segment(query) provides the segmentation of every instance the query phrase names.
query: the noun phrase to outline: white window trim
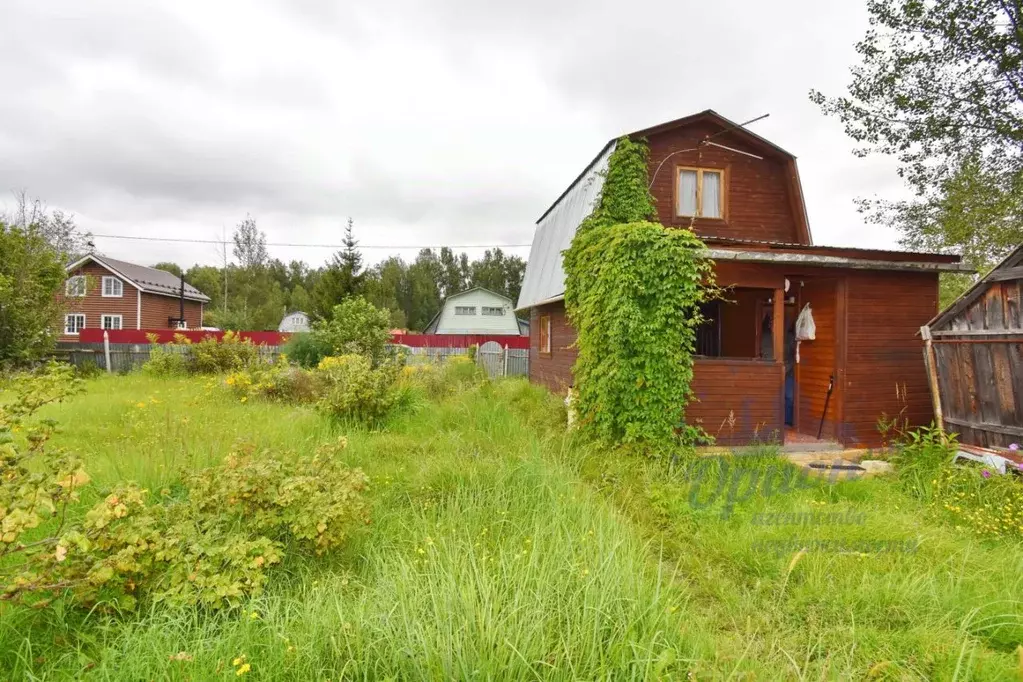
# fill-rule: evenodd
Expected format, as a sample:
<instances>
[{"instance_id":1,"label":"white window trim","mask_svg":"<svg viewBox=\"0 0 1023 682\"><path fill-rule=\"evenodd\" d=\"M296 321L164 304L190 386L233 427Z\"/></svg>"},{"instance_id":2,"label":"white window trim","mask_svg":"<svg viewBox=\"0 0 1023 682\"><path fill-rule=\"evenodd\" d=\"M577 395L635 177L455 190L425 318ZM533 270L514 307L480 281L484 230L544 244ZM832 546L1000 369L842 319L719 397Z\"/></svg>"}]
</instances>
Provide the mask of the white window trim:
<instances>
[{"instance_id":1,"label":"white window trim","mask_svg":"<svg viewBox=\"0 0 1023 682\"><path fill-rule=\"evenodd\" d=\"M64 335L78 336L80 330L86 328L86 315L82 313L69 313L65 315L65 320ZM69 319L74 317L75 318L81 318L81 324L78 328L79 331L69 331L69 327L68 323Z\"/></svg>"},{"instance_id":2,"label":"white window trim","mask_svg":"<svg viewBox=\"0 0 1023 682\"><path fill-rule=\"evenodd\" d=\"M482 315L487 316L505 316L505 308L502 306L482 306Z\"/></svg>"},{"instance_id":3,"label":"white window trim","mask_svg":"<svg viewBox=\"0 0 1023 682\"><path fill-rule=\"evenodd\" d=\"M69 297L82 297L86 296L87 283L85 275L75 275L68 278L65 285L65 295ZM72 283L76 292L79 290L78 283L81 282L80 293L72 293Z\"/></svg>"},{"instance_id":4,"label":"white window trim","mask_svg":"<svg viewBox=\"0 0 1023 682\"><path fill-rule=\"evenodd\" d=\"M119 330L123 329L123 314L103 314L101 317L101 328L104 329L115 330ZM106 319L112 319L117 317L117 327L106 327Z\"/></svg>"},{"instance_id":5,"label":"white window trim","mask_svg":"<svg viewBox=\"0 0 1023 682\"><path fill-rule=\"evenodd\" d=\"M675 207L676 218L696 218L710 220L725 220L726 205L725 186L725 170L720 168L688 166L678 166L676 170ZM707 173L717 174L719 179L719 189L718 216L704 216L703 211L703 176ZM689 214L682 211L681 184L681 172L692 172L696 174L697 178L695 201L695 214Z\"/></svg>"},{"instance_id":6,"label":"white window trim","mask_svg":"<svg viewBox=\"0 0 1023 682\"><path fill-rule=\"evenodd\" d=\"M476 306L459 306L455 305L455 316L476 316ZM466 310L471 312L459 312L462 311L466 311Z\"/></svg>"},{"instance_id":7,"label":"white window trim","mask_svg":"<svg viewBox=\"0 0 1023 682\"><path fill-rule=\"evenodd\" d=\"M123 283L119 278L112 276L103 276L101 283L101 293L102 297L117 298L123 297ZM120 292L107 294L107 285L108 281L116 283L120 285ZM115 288L112 284L111 289Z\"/></svg>"},{"instance_id":8,"label":"white window trim","mask_svg":"<svg viewBox=\"0 0 1023 682\"><path fill-rule=\"evenodd\" d=\"M187 320L178 320L176 323L176 327L174 327L178 330L188 330Z\"/></svg>"}]
</instances>

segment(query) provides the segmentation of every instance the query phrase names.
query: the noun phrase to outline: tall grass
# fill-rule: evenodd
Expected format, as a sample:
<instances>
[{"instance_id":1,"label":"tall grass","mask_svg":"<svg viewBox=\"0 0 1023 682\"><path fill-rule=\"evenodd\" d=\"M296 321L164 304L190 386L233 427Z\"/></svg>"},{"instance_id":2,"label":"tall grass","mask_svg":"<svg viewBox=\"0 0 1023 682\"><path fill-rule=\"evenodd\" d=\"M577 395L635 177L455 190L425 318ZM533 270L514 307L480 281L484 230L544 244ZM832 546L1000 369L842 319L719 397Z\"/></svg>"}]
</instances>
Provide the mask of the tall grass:
<instances>
[{"instance_id":1,"label":"tall grass","mask_svg":"<svg viewBox=\"0 0 1023 682\"><path fill-rule=\"evenodd\" d=\"M759 489L723 514L724 502L693 506L686 468L597 448L563 432L563 405L543 391L516 380L478 386L401 414L379 430L348 429L347 464L362 467L372 477L373 522L338 555L285 563L268 591L237 611L222 613L154 608L116 618L54 609L32 612L7 607L0 611L0 679L237 679L235 660L244 657L250 679L608 679L1010 679L1019 672L1016 647L1023 638L1023 607L1017 597L1023 585L1023 550L1017 542L983 540L968 530L928 523L921 503L894 480L821 483L766 497ZM309 409L237 401L203 379L161 380L131 376L92 381L87 394L47 412L65 425L59 443L84 453L99 488L127 477L153 487L171 484L181 469L216 463L239 439L301 452L340 434ZM757 514L808 510L861 513L863 523L797 527L756 524ZM799 552L812 539L912 541L915 552ZM767 451L744 461L766 469L783 465Z\"/></svg>"}]
</instances>

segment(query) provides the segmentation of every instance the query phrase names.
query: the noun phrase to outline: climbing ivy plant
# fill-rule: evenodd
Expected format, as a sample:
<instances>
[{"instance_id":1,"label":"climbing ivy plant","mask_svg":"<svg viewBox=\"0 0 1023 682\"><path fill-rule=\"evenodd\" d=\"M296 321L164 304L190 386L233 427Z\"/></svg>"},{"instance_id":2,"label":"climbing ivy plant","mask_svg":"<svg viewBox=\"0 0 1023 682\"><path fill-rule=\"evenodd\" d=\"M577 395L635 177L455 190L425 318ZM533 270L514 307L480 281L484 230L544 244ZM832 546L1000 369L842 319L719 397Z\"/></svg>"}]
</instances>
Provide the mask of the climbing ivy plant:
<instances>
[{"instance_id":1,"label":"climbing ivy plant","mask_svg":"<svg viewBox=\"0 0 1023 682\"><path fill-rule=\"evenodd\" d=\"M664 445L674 441L687 404L690 399L696 331L702 320L699 305L714 296L713 265L706 255L705 246L690 229L668 229L657 222L654 200L648 189L648 147L642 142L621 138L610 158L602 191L592 213L583 222L564 256L566 313L577 331L578 358L574 367L577 412L581 428L600 439L617 443Z\"/></svg>"}]
</instances>

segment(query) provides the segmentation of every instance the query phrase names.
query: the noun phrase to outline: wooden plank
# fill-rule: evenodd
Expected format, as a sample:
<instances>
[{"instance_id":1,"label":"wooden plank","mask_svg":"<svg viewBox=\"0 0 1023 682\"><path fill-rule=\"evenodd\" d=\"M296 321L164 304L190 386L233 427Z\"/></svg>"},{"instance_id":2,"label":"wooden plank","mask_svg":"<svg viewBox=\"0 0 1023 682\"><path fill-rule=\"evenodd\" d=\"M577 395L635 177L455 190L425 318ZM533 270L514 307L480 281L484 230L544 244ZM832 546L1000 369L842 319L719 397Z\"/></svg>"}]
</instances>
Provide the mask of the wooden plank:
<instances>
[{"instance_id":1,"label":"wooden plank","mask_svg":"<svg viewBox=\"0 0 1023 682\"><path fill-rule=\"evenodd\" d=\"M990 282L999 282L1009 280L1023 279L1023 266L1018 266L994 271L985 279Z\"/></svg>"},{"instance_id":2,"label":"wooden plank","mask_svg":"<svg viewBox=\"0 0 1023 682\"><path fill-rule=\"evenodd\" d=\"M1018 337L1023 336L1023 329L1008 329L1001 328L997 329L974 329L952 330L931 330L932 337L943 339L953 337L974 338L997 337Z\"/></svg>"},{"instance_id":3,"label":"wooden plank","mask_svg":"<svg viewBox=\"0 0 1023 682\"><path fill-rule=\"evenodd\" d=\"M1014 418L1013 423L1018 424L1023 424L1023 343L1015 343L1011 344L1007 344L1007 355L1008 353L1010 375L1013 385L1013 390Z\"/></svg>"},{"instance_id":4,"label":"wooden plank","mask_svg":"<svg viewBox=\"0 0 1023 682\"><path fill-rule=\"evenodd\" d=\"M1020 302L1020 288L1023 282L1008 282L1003 285L1006 308L1006 328L1016 330L1021 329Z\"/></svg>"},{"instance_id":5,"label":"wooden plank","mask_svg":"<svg viewBox=\"0 0 1023 682\"><path fill-rule=\"evenodd\" d=\"M978 430L988 431L993 433L1002 434L1019 437L1023 437L1023 426L1004 425L986 422L978 422L954 418L946 418L947 422L963 427Z\"/></svg>"},{"instance_id":6,"label":"wooden plank","mask_svg":"<svg viewBox=\"0 0 1023 682\"><path fill-rule=\"evenodd\" d=\"M998 404L998 423L1005 424L1023 423L1016 420L1013 384L1008 344L990 345L994 370L994 386Z\"/></svg>"},{"instance_id":7,"label":"wooden plank","mask_svg":"<svg viewBox=\"0 0 1023 682\"><path fill-rule=\"evenodd\" d=\"M1005 330L1006 326L1004 322L1005 315L1004 310L1004 299L1002 293L1002 287L999 285L993 285L986 293L984 297L985 301L985 318L984 327L988 330Z\"/></svg>"}]
</instances>

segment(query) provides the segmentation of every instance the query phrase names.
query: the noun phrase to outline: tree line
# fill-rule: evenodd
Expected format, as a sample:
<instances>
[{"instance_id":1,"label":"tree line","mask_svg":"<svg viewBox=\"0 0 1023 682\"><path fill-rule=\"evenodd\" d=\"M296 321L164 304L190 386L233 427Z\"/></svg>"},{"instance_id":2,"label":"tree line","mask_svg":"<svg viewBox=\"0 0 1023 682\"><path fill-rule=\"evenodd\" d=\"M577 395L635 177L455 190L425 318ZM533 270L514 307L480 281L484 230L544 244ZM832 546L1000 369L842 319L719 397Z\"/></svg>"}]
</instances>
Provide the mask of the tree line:
<instances>
[{"instance_id":1,"label":"tree line","mask_svg":"<svg viewBox=\"0 0 1023 682\"><path fill-rule=\"evenodd\" d=\"M303 311L318 319L329 318L334 306L353 296L362 296L377 307L387 311L392 327L421 331L439 311L445 297L473 287L483 287L517 301L525 269L525 261L498 248L486 251L481 258L470 260L465 252L457 253L447 247L436 250L423 248L410 264L397 255L367 267L354 235L354 222L350 217L344 231L343 246L321 267L314 268L297 259L286 263L269 255L265 233L259 229L256 218L248 216L235 227L232 239L233 261L220 266L194 265L184 271L177 263L161 262L153 266L180 276L211 298L205 313L206 324L227 329L267 330L276 328L287 312Z\"/></svg>"}]
</instances>

